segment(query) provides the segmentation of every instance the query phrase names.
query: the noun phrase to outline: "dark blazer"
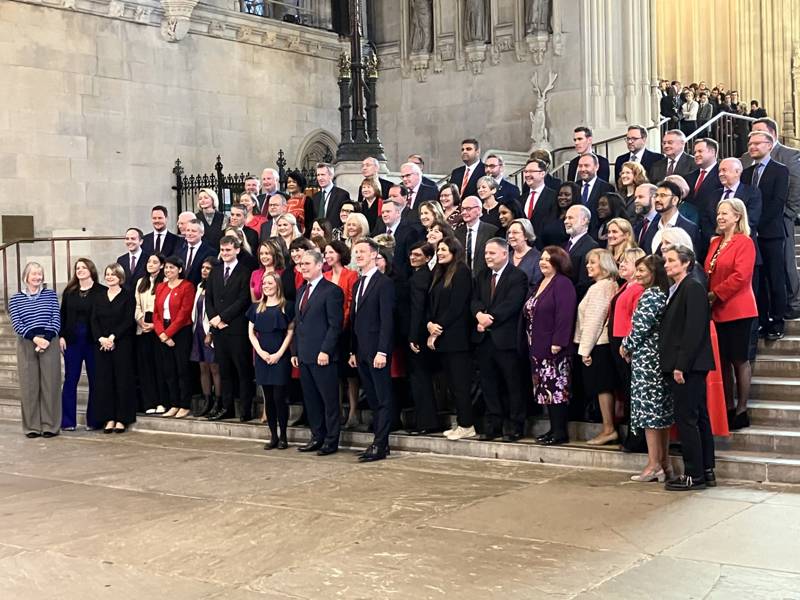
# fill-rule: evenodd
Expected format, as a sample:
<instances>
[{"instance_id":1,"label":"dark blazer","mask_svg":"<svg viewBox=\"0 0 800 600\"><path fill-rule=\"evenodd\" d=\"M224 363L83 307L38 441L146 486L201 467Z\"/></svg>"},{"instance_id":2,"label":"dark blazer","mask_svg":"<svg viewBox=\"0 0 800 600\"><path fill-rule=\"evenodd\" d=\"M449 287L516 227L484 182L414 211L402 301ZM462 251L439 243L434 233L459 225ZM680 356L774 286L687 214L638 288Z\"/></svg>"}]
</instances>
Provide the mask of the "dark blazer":
<instances>
[{"instance_id":1,"label":"dark blazer","mask_svg":"<svg viewBox=\"0 0 800 600\"><path fill-rule=\"evenodd\" d=\"M706 291L703 285L691 276L687 276L681 282L673 295L669 300L661 323L659 349L662 373L672 373L675 369L686 373L694 371L699 372L707 372L713 370L715 366L710 339L710 311Z\"/></svg>"},{"instance_id":2,"label":"dark blazer","mask_svg":"<svg viewBox=\"0 0 800 600\"><path fill-rule=\"evenodd\" d=\"M423 175L421 178L421 181L426 184L438 188L436 181L433 180L428 177ZM387 193L388 195L388 191L387 189Z\"/></svg>"},{"instance_id":3,"label":"dark blazer","mask_svg":"<svg viewBox=\"0 0 800 600\"><path fill-rule=\"evenodd\" d=\"M421 203L428 201L434 201L438 199L438 189L434 186L428 185L424 183L421 183L413 200L414 204L412 211L417 214L419 213L419 207Z\"/></svg>"},{"instance_id":4,"label":"dark blazer","mask_svg":"<svg viewBox=\"0 0 800 600\"><path fill-rule=\"evenodd\" d=\"M80 292L76 290L71 292L62 294L60 310L61 328L60 327L59 337L64 338L68 344L78 341L75 337L78 320L78 309L83 300L79 297ZM95 296L107 292L106 287L96 281L88 291L85 306L88 310L86 317L86 324L91 330L91 313ZM90 330L89 338L93 340L95 339Z\"/></svg>"},{"instance_id":5,"label":"dark blazer","mask_svg":"<svg viewBox=\"0 0 800 600\"><path fill-rule=\"evenodd\" d=\"M112 301L108 301L107 290L103 289L94 294L94 305L91 312L90 327L94 344L98 348L98 338L107 337L114 334L116 344L122 339L132 337L135 333L135 301L133 293L123 289Z\"/></svg>"},{"instance_id":6,"label":"dark blazer","mask_svg":"<svg viewBox=\"0 0 800 600\"><path fill-rule=\"evenodd\" d=\"M663 154L653 152L645 148L640 163L643 167L649 179L652 181L651 174L651 169L655 163L664 158ZM631 154L632 153L628 152L618 156L615 161L615 167L614 174L615 180L619 178L623 164L629 161Z\"/></svg>"},{"instance_id":7,"label":"dark blazer","mask_svg":"<svg viewBox=\"0 0 800 600\"><path fill-rule=\"evenodd\" d=\"M392 256L392 262L394 270L405 279L410 275L411 271L409 260L409 254L411 246L425 237L424 230L418 221L401 221L394 231L395 246ZM386 224L380 219L372 233L376 236L386 232Z\"/></svg>"},{"instance_id":8,"label":"dark blazer","mask_svg":"<svg viewBox=\"0 0 800 600\"><path fill-rule=\"evenodd\" d=\"M470 302L472 283L470 272L467 266L459 263L449 287L445 287L443 277L433 284L430 293L430 299L428 307L428 321L438 324L443 328L443 332L437 339L435 343L436 350L440 352L466 352L470 350L470 331L472 323L472 318L470 312Z\"/></svg>"},{"instance_id":9,"label":"dark blazer","mask_svg":"<svg viewBox=\"0 0 800 600\"><path fill-rule=\"evenodd\" d=\"M359 279L353 289L353 300L350 311L350 323L352 328L351 345L351 353L361 360L372 361L377 353L382 352L390 358L393 346L393 341L395 293L394 285L390 278L377 270L371 277L368 285L359 300L363 279Z\"/></svg>"},{"instance_id":10,"label":"dark blazer","mask_svg":"<svg viewBox=\"0 0 800 600\"><path fill-rule=\"evenodd\" d=\"M675 100L675 97L670 95L663 95L660 100L660 113L662 117L667 117L676 122L680 120L680 115L678 111L678 107Z\"/></svg>"},{"instance_id":11,"label":"dark blazer","mask_svg":"<svg viewBox=\"0 0 800 600\"><path fill-rule=\"evenodd\" d=\"M134 273L130 273L130 253L126 253L118 257L116 262L122 267L125 274L125 283L120 287L132 293L136 283L142 277L146 274L146 265L149 255L142 251L135 265Z\"/></svg>"},{"instance_id":12,"label":"dark blazer","mask_svg":"<svg viewBox=\"0 0 800 600\"><path fill-rule=\"evenodd\" d=\"M674 169L674 174L680 175L684 178L698 168L692 156L684 152L679 156ZM652 165L651 169L652 181L655 185L667 176L668 160L666 156Z\"/></svg>"},{"instance_id":13,"label":"dark blazer","mask_svg":"<svg viewBox=\"0 0 800 600\"><path fill-rule=\"evenodd\" d=\"M252 272L239 260L226 282L224 280L225 263L221 263L211 271L207 282L205 308L209 321L218 315L228 326L222 329L212 328L213 336L220 336L247 335L247 326L246 311L251 306L249 283Z\"/></svg>"},{"instance_id":14,"label":"dark blazer","mask_svg":"<svg viewBox=\"0 0 800 600\"><path fill-rule=\"evenodd\" d=\"M598 177L593 185L589 195L587 204L586 205L592 213L593 221L596 219L597 205L599 198L605 194L614 191L614 186ZM584 182L578 182L582 193Z\"/></svg>"},{"instance_id":15,"label":"dark blazer","mask_svg":"<svg viewBox=\"0 0 800 600\"><path fill-rule=\"evenodd\" d=\"M305 364L316 365L318 353L323 352L329 356L331 363L338 360L338 342L342 329L344 317L343 307L344 301L344 292L336 285L323 277L309 297L305 311L300 311L300 305L308 283L304 283L298 290L295 306L295 333L292 343L292 355L297 356L300 362Z\"/></svg>"},{"instance_id":16,"label":"dark blazer","mask_svg":"<svg viewBox=\"0 0 800 600\"><path fill-rule=\"evenodd\" d=\"M172 256L175 250L179 245L181 238L171 232L167 231L162 235L160 253L165 257ZM148 256L155 253L155 235L153 231L144 236L143 240L142 249Z\"/></svg>"},{"instance_id":17,"label":"dark blazer","mask_svg":"<svg viewBox=\"0 0 800 600\"><path fill-rule=\"evenodd\" d=\"M351 201L349 193L345 190L334 185L330 193L325 214L321 214L321 207L323 191L321 190L312 196L312 200L314 215L314 219L321 218L325 218L331 223L332 227L341 227L342 223L339 217L340 209L343 203Z\"/></svg>"},{"instance_id":18,"label":"dark blazer","mask_svg":"<svg viewBox=\"0 0 800 600\"><path fill-rule=\"evenodd\" d=\"M213 217L212 222L209 226L202 213L200 212L196 213L196 217L204 226L204 232L202 238L202 240L214 249L219 251L219 243L223 235L223 225L225 221L223 213L216 211Z\"/></svg>"},{"instance_id":19,"label":"dark blazer","mask_svg":"<svg viewBox=\"0 0 800 600\"><path fill-rule=\"evenodd\" d=\"M251 228L246 226L241 229L251 249L254 255L257 251L259 240L259 235Z\"/></svg>"},{"instance_id":20,"label":"dark blazer","mask_svg":"<svg viewBox=\"0 0 800 600\"><path fill-rule=\"evenodd\" d=\"M552 222L558 220L558 216L557 193L552 189L545 187L539 195L536 200L531 222L532 226L537 238L537 247L539 247L539 240L543 229ZM526 206L530 195L530 190L526 195L520 198L519 205L527 218Z\"/></svg>"},{"instance_id":21,"label":"dark blazer","mask_svg":"<svg viewBox=\"0 0 800 600\"><path fill-rule=\"evenodd\" d=\"M480 332L473 326L472 341L476 344L481 343L487 334L497 350L515 350L517 346L517 331L520 313L528 291L528 278L522 271L509 262L504 269L496 284L494 297L491 296L491 282L493 271L487 268L475 279L470 309L473 317L479 312L490 314L494 319L490 328L485 332Z\"/></svg>"},{"instance_id":22,"label":"dark blazer","mask_svg":"<svg viewBox=\"0 0 800 600\"><path fill-rule=\"evenodd\" d=\"M788 195L789 181L789 172L786 166L771 159L764 169L758 183L758 188L762 197L762 212L758 232L759 237L766 239L773 239L785 237L783 217ZM756 165L754 164L743 171L741 181L749 185L751 184Z\"/></svg>"},{"instance_id":23,"label":"dark blazer","mask_svg":"<svg viewBox=\"0 0 800 600\"><path fill-rule=\"evenodd\" d=\"M495 197L498 202L515 200L518 202L520 201L521 193L518 187L505 178L503 178L498 186L495 195Z\"/></svg>"},{"instance_id":24,"label":"dark blazer","mask_svg":"<svg viewBox=\"0 0 800 600\"><path fill-rule=\"evenodd\" d=\"M408 341L416 344L420 346L424 346L426 342L428 334L427 329L427 315L429 296L429 292L432 280L432 273L426 264L413 271L408 281L410 311Z\"/></svg>"},{"instance_id":25,"label":"dark blazer","mask_svg":"<svg viewBox=\"0 0 800 600\"><path fill-rule=\"evenodd\" d=\"M390 188L395 184L388 180L379 177L378 179L381 191L381 195L383 199L387 199ZM359 203L363 203L364 200L359 185L359 190L357 199Z\"/></svg>"},{"instance_id":26,"label":"dark blazer","mask_svg":"<svg viewBox=\"0 0 800 600\"><path fill-rule=\"evenodd\" d=\"M698 253L702 246L699 228L691 221L679 214L675 226L685 230L689 235L692 240L694 247ZM641 246L647 254L651 253L652 242L658 230L659 217L651 222L646 233ZM656 249L656 254L660 254L660 250Z\"/></svg>"},{"instance_id":27,"label":"dark blazer","mask_svg":"<svg viewBox=\"0 0 800 600\"><path fill-rule=\"evenodd\" d=\"M461 194L462 199L468 196L477 196L477 183L478 179L486 174L484 163L479 160L468 181L463 194ZM466 166L462 165L451 172L449 182L455 184L460 190Z\"/></svg>"},{"instance_id":28,"label":"dark blazer","mask_svg":"<svg viewBox=\"0 0 800 600\"><path fill-rule=\"evenodd\" d=\"M610 169L609 162L607 158L598 154L599 167L597 173L597 178L606 182L610 182ZM568 167L567 180L577 182L577 166L580 158L580 154L571 160Z\"/></svg>"},{"instance_id":29,"label":"dark blazer","mask_svg":"<svg viewBox=\"0 0 800 600\"><path fill-rule=\"evenodd\" d=\"M715 194L716 191L721 185L719 178L719 172L718 165L715 164L708 172L696 193L694 189L699 178L700 172L699 168L685 177L690 190L689 194L685 201L692 204L696 207L698 214L702 214L708 203L715 203L718 198Z\"/></svg>"},{"instance_id":30,"label":"dark blazer","mask_svg":"<svg viewBox=\"0 0 800 600\"><path fill-rule=\"evenodd\" d=\"M192 263L189 269L185 270L184 274L184 278L189 280L196 286L201 282L201 271L203 260L209 256L216 256L218 252L203 241L197 248L192 258ZM175 251L175 255L179 256L186 264L188 257L188 245L185 239L182 239Z\"/></svg>"},{"instance_id":31,"label":"dark blazer","mask_svg":"<svg viewBox=\"0 0 800 600\"><path fill-rule=\"evenodd\" d=\"M491 224L481 221L473 243L473 275L476 276L486 268L485 258L484 254L486 242L497 234L497 228ZM467 229L466 224L458 228L455 233L456 237L461 243L465 250L465 259L466 257L466 237Z\"/></svg>"},{"instance_id":32,"label":"dark blazer","mask_svg":"<svg viewBox=\"0 0 800 600\"><path fill-rule=\"evenodd\" d=\"M759 223L761 219L762 207L762 199L760 191L756 188L740 182L733 197L738 198L744 202L747 210L748 221L751 231L751 237L755 243L757 239ZM720 187L711 196L712 200L706 206L701 216L700 230L707 249L709 241L716 235L716 209L724 194L724 188ZM760 255L755 263L760 265ZM758 255L758 249L756 245L756 252Z\"/></svg>"},{"instance_id":33,"label":"dark blazer","mask_svg":"<svg viewBox=\"0 0 800 600\"><path fill-rule=\"evenodd\" d=\"M589 276L586 267L586 254L591 250L598 247L597 242L587 233L578 240L568 252L572 262L572 274L571 279L575 285L578 302L582 299L593 282ZM565 247L570 243L567 240Z\"/></svg>"}]
</instances>

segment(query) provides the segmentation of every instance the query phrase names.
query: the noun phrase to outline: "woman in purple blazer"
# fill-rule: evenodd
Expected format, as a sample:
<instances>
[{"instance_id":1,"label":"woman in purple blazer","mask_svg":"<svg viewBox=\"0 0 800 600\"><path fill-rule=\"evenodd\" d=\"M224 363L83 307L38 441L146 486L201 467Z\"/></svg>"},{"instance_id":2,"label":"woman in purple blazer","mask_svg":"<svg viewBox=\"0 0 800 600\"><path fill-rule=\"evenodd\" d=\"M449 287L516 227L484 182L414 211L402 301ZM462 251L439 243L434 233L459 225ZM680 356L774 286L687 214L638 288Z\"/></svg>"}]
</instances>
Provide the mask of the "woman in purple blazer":
<instances>
[{"instance_id":1,"label":"woman in purple blazer","mask_svg":"<svg viewBox=\"0 0 800 600\"><path fill-rule=\"evenodd\" d=\"M547 405L551 428L547 433L537 438L538 442L544 445L558 445L568 442L567 424L571 374L572 355L574 351L572 340L574 329L577 299L574 285L570 279L571 259L565 250L556 246L547 246L542 252L539 265L543 278L531 292L523 308L523 321L536 399L539 404Z\"/></svg>"}]
</instances>

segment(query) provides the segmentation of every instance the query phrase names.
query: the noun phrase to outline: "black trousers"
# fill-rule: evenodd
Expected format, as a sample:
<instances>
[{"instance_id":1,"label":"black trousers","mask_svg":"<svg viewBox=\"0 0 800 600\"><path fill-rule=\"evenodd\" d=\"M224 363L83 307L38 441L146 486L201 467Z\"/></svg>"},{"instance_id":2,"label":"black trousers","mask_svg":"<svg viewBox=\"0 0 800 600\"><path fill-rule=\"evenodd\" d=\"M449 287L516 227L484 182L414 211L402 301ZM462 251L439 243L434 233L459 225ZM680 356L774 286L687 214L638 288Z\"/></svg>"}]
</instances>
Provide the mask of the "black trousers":
<instances>
[{"instance_id":1,"label":"black trousers","mask_svg":"<svg viewBox=\"0 0 800 600\"><path fill-rule=\"evenodd\" d=\"M474 426L474 414L470 392L471 382L471 354L467 351L458 351L454 352L441 352L440 354L443 371L456 405L457 424L462 427L467 428Z\"/></svg>"},{"instance_id":2,"label":"black trousers","mask_svg":"<svg viewBox=\"0 0 800 600\"><path fill-rule=\"evenodd\" d=\"M485 404L485 433L490 434L504 433L523 435L526 413L522 394L521 375L516 351L498 350L488 333L477 347L479 367L480 384Z\"/></svg>"},{"instance_id":3,"label":"black trousers","mask_svg":"<svg viewBox=\"0 0 800 600\"><path fill-rule=\"evenodd\" d=\"M94 417L100 426L111 420L127 425L136 421L136 398L134 384L134 352L132 336L128 336L116 341L114 351L101 351L98 344L95 348L95 393L97 399L94 410Z\"/></svg>"},{"instance_id":4,"label":"black trousers","mask_svg":"<svg viewBox=\"0 0 800 600\"><path fill-rule=\"evenodd\" d=\"M715 467L714 444L706 402L706 372L689 372L684 374L685 384L677 384L669 373L667 377L673 397L675 417L681 444L684 463L685 474L697 480L704 479L704 469L711 469Z\"/></svg>"},{"instance_id":5,"label":"black trousers","mask_svg":"<svg viewBox=\"0 0 800 600\"><path fill-rule=\"evenodd\" d=\"M326 445L338 446L341 427L341 419L339 403L338 374L338 365L335 361L325 366L300 363L300 379L303 395L303 400L312 434L313 440L322 440Z\"/></svg>"},{"instance_id":6,"label":"black trousers","mask_svg":"<svg viewBox=\"0 0 800 600\"><path fill-rule=\"evenodd\" d=\"M172 338L176 346L172 347L159 341L159 353L163 367L164 378L168 392L168 405L186 410L191 407L192 384L190 376L189 363L192 341L192 326L187 325L176 333Z\"/></svg>"},{"instance_id":7,"label":"black trousers","mask_svg":"<svg viewBox=\"0 0 800 600\"><path fill-rule=\"evenodd\" d=\"M763 261L759 269L760 277L758 295L759 318L761 326L777 331L783 331L784 325L784 315L786 311L787 301L784 248L785 238L765 239L757 238Z\"/></svg>"},{"instance_id":8,"label":"black trousers","mask_svg":"<svg viewBox=\"0 0 800 600\"><path fill-rule=\"evenodd\" d=\"M410 350L407 354L408 366L408 376L416 417L416 429L437 429L439 425L433 385L433 370L432 366L435 356L429 351L421 347L421 351L417 354Z\"/></svg>"},{"instance_id":9,"label":"black trousers","mask_svg":"<svg viewBox=\"0 0 800 600\"><path fill-rule=\"evenodd\" d=\"M139 379L141 395L141 406L143 410L154 409L159 405L169 408L169 398L163 372L163 362L160 358L160 351L159 346L163 345L152 331L148 333L143 333L136 338L137 369Z\"/></svg>"},{"instance_id":10,"label":"black trousers","mask_svg":"<svg viewBox=\"0 0 800 600\"><path fill-rule=\"evenodd\" d=\"M393 386L391 376L391 354L387 358L387 365L380 370L373 367L371 358L363 357L358 359L357 365L359 375L364 392L373 413L373 420L374 444L380 448L388 448L389 438L393 417Z\"/></svg>"},{"instance_id":11,"label":"black trousers","mask_svg":"<svg viewBox=\"0 0 800 600\"><path fill-rule=\"evenodd\" d=\"M284 385L262 385L261 387L264 395L267 420L270 431L273 438L278 435L278 426L280 429L280 439L286 440L289 410L288 401L288 386Z\"/></svg>"},{"instance_id":12,"label":"black trousers","mask_svg":"<svg viewBox=\"0 0 800 600\"><path fill-rule=\"evenodd\" d=\"M226 411L233 410L235 393L237 389L240 402L241 416L250 419L254 392L254 367L252 351L247 336L214 334L215 360L219 365L222 388L222 397L223 405Z\"/></svg>"}]
</instances>

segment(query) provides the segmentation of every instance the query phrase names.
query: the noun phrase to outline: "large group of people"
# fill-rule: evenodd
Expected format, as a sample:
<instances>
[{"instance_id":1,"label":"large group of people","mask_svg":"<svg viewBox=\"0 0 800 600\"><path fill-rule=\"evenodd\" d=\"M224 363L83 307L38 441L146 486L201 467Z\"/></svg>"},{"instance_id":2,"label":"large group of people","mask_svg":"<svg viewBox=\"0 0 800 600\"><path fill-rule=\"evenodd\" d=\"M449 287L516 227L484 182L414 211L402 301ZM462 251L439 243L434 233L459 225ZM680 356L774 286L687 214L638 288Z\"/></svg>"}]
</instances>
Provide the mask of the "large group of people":
<instances>
[{"instance_id":1,"label":"large group of people","mask_svg":"<svg viewBox=\"0 0 800 600\"><path fill-rule=\"evenodd\" d=\"M401 409L413 407L415 419L403 424L410 435L442 434L451 441L473 438L514 442L530 434L526 418L546 409L550 427L535 442L551 447L570 442L569 421L590 417L602 423L589 445L621 444L629 450L646 447L647 462L634 481L662 481L670 491L715 486L713 434L746 427L751 365L758 337L780 339L797 295L791 224L797 211L800 154L777 143L777 124L764 117L749 135L746 158L717 160L717 142L704 137L686 154L686 131L674 128L663 135L662 154L646 149L647 129L633 124L627 130L628 151L611 162L593 152L591 128L575 127L575 153L566 182L553 178L549 152L535 151L524 167L522 190L505 178L503 157L491 153L482 160L477 139L462 141L461 162L441 189L423 175L423 158L412 154L401 167L398 184L379 177L379 161L366 157L356 199L336 185L332 165L318 164L314 194L300 173L290 171L285 193L273 168L245 181L245 191L224 215L215 192L207 188L197 195L197 211L177 215L178 234L168 231L168 208L155 205L148 234L133 226L125 232L125 253L100 272L89 258L79 258L60 301L45 285L41 264L26 265L22 290L10 299L10 315L19 340L23 427L28 437L53 436L76 427L76 388L84 363L89 377L88 427L122 434L140 413L168 418L249 419L260 416L269 428L268 450L288 448L289 403L300 402L312 436L297 450L325 456L338 451L342 429L358 427L360 402L371 408L373 441L358 460L379 461L389 454L389 433L399 428ZM668 453L672 425L678 430L685 473L674 474ZM724 397L707 392L707 373L717 371L723 380ZM65 375L59 387L59 346L64 355ZM253 415L256 395L264 396L262 415ZM448 429L442 416L451 406L456 414ZM628 436L621 438L620 421L627 421Z\"/></svg>"}]
</instances>

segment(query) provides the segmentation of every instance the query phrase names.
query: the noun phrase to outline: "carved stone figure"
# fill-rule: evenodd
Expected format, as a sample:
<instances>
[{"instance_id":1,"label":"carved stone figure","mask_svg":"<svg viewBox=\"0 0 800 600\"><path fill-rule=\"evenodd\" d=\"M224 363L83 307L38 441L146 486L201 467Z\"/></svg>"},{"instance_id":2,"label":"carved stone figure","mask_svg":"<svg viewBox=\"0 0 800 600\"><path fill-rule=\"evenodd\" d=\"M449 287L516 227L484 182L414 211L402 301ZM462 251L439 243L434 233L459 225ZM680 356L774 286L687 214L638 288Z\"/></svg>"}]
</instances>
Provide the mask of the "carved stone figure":
<instances>
[{"instance_id":1,"label":"carved stone figure","mask_svg":"<svg viewBox=\"0 0 800 600\"><path fill-rule=\"evenodd\" d=\"M411 0L411 51L415 53L430 52L432 40L432 0Z\"/></svg>"},{"instance_id":2,"label":"carved stone figure","mask_svg":"<svg viewBox=\"0 0 800 600\"><path fill-rule=\"evenodd\" d=\"M486 30L486 9L485 0L465 0L465 42L485 42L487 37Z\"/></svg>"},{"instance_id":3,"label":"carved stone figure","mask_svg":"<svg viewBox=\"0 0 800 600\"><path fill-rule=\"evenodd\" d=\"M550 23L551 17L551 0L526 0L525 5L525 22L527 34L542 33L548 33L551 27Z\"/></svg>"},{"instance_id":4,"label":"carved stone figure","mask_svg":"<svg viewBox=\"0 0 800 600\"><path fill-rule=\"evenodd\" d=\"M552 149L549 139L549 132L546 125L546 109L548 100L547 95L554 87L558 74L550 71L548 83L543 90L539 83L538 73L534 73L530 80L535 94L538 96L535 112L529 112L531 123L531 151L537 149Z\"/></svg>"}]
</instances>

